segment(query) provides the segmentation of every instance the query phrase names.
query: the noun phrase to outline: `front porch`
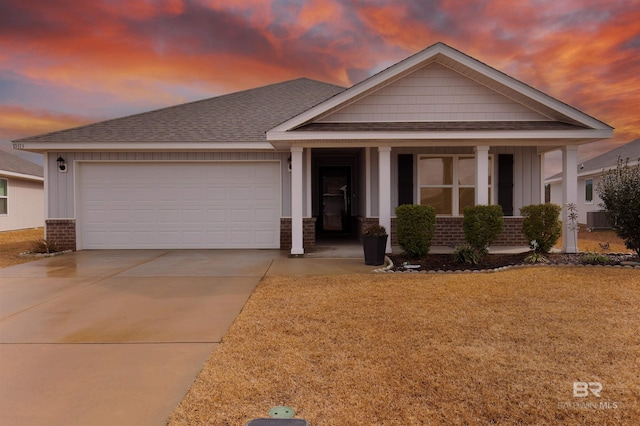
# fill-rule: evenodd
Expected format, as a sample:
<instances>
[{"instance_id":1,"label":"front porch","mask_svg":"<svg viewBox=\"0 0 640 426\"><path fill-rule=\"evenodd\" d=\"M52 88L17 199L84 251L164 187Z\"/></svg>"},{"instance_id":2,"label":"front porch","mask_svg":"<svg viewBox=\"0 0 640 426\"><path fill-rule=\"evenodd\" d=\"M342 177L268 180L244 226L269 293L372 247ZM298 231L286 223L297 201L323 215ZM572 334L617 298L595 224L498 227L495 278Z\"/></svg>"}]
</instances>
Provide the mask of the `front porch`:
<instances>
[{"instance_id":1,"label":"front porch","mask_svg":"<svg viewBox=\"0 0 640 426\"><path fill-rule=\"evenodd\" d=\"M577 198L577 150L580 145L612 137L613 129L604 123L442 43L438 43L337 94L266 132L267 139L275 149L291 152L291 255L304 255L306 243L310 243L306 221L316 217L316 230L325 224L318 199L323 194L318 190L316 150L357 151L356 170L351 169L352 180L343 195L345 210L363 222L375 220L392 234L386 250L391 253L394 240L392 220L396 206L404 204L426 204L434 207L439 218L440 235L434 244L457 245L461 240L461 219L465 206L495 204L502 206L505 217L517 218L523 206L544 202L544 153L561 149L563 154L563 199L566 204L575 203ZM569 238L570 226L565 205L563 212L563 250L571 254L577 251L577 239Z\"/></svg>"}]
</instances>

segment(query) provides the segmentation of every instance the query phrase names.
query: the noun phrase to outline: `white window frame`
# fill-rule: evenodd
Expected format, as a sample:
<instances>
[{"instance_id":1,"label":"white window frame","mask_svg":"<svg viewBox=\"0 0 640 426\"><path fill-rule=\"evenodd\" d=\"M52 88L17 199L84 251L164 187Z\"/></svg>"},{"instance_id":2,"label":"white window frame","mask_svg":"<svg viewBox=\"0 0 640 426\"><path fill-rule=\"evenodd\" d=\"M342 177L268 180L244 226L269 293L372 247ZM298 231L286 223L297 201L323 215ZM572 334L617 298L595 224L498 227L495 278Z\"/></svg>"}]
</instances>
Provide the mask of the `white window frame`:
<instances>
[{"instance_id":1,"label":"white window frame","mask_svg":"<svg viewBox=\"0 0 640 426\"><path fill-rule=\"evenodd\" d=\"M3 215L8 215L8 194L9 190L8 179L4 178L0 178L0 181L4 181L5 182L4 185L6 191L5 195L0 195L0 199L2 199L6 200L6 211L2 212L3 211L0 211L0 215L5 216Z\"/></svg>"},{"instance_id":2,"label":"white window frame","mask_svg":"<svg viewBox=\"0 0 640 426\"><path fill-rule=\"evenodd\" d=\"M458 183L459 158L463 158L467 159L470 158L477 160L476 154L426 154L418 156L418 162L417 193L416 198L420 204L421 200L421 188L452 188L452 214L437 214L438 217L462 217L463 215L459 213L459 189L464 188L473 188L477 193L476 182L472 185ZM423 185L420 174L420 160L429 158L453 158L453 183L448 185ZM494 187L495 183L495 175L493 155L489 155L488 158L489 175L491 179L491 183L489 186L489 205L494 204L493 199L495 195Z\"/></svg>"},{"instance_id":3,"label":"white window frame","mask_svg":"<svg viewBox=\"0 0 640 426\"><path fill-rule=\"evenodd\" d=\"M585 179L585 193L584 191L585 197L585 204L593 204L593 199L594 185L593 178L589 178ZM591 199L588 199L587 196L587 191L588 185L589 181L591 185Z\"/></svg>"}]
</instances>

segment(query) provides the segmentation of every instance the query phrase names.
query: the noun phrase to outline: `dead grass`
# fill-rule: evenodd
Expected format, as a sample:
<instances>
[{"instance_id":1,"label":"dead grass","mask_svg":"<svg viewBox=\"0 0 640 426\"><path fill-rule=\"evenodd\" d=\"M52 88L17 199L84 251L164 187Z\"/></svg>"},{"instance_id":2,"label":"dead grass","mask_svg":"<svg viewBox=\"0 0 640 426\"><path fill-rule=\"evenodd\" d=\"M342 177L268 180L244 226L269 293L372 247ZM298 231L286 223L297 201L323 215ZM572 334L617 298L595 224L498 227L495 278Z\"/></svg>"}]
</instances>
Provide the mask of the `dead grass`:
<instances>
[{"instance_id":1,"label":"dead grass","mask_svg":"<svg viewBox=\"0 0 640 426\"><path fill-rule=\"evenodd\" d=\"M43 228L33 228L24 230L0 232L0 268L2 268L35 260L35 257L22 257L18 255L29 250L33 241L44 238L44 232Z\"/></svg>"},{"instance_id":2,"label":"dead grass","mask_svg":"<svg viewBox=\"0 0 640 426\"><path fill-rule=\"evenodd\" d=\"M243 425L254 417L266 417L271 406L288 405L314 426L329 425L518 424L633 424L640 416L640 314L640 272L623 268L532 267L490 274L404 275L359 275L306 277L271 277L262 281L170 420L171 425ZM573 382L602 382L601 398L573 398Z\"/></svg>"},{"instance_id":3,"label":"dead grass","mask_svg":"<svg viewBox=\"0 0 640 426\"><path fill-rule=\"evenodd\" d=\"M615 231L611 230L597 230L589 232L582 224L579 229L578 238L578 247L580 251L600 253L630 253L632 251L626 247L622 239L616 235ZM562 239L561 237L555 247L561 250L562 246ZM601 244L609 244L609 248L604 250L601 246Z\"/></svg>"}]
</instances>

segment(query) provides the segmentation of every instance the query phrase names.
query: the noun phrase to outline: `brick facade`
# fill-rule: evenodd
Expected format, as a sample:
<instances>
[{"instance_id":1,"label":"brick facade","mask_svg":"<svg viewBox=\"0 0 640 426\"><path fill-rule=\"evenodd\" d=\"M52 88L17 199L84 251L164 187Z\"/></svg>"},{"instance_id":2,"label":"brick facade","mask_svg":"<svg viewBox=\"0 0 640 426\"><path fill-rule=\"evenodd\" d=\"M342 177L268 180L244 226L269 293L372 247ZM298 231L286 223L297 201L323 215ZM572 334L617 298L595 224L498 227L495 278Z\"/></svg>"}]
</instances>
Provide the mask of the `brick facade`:
<instances>
[{"instance_id":1,"label":"brick facade","mask_svg":"<svg viewBox=\"0 0 640 426\"><path fill-rule=\"evenodd\" d=\"M292 233L291 218L281 218L280 223L280 249L291 249L292 243ZM303 218L303 248L315 246L315 230L316 218L312 217L313 218Z\"/></svg>"},{"instance_id":2,"label":"brick facade","mask_svg":"<svg viewBox=\"0 0 640 426\"><path fill-rule=\"evenodd\" d=\"M76 250L76 225L74 219L48 219L46 223L46 240L54 244L61 250ZM436 221L436 233L432 242L433 246L455 246L465 243L462 223L463 217L438 217ZM522 233L522 217L504 217L503 231L493 246L525 246L530 243ZM315 246L315 228L316 218L303 218L303 248ZM280 218L280 243L281 249L290 249L292 236L291 229L291 218ZM362 231L366 226L379 223L377 218L358 217L356 223L358 236L362 235ZM391 243L396 246L397 240L395 218L391 218Z\"/></svg>"},{"instance_id":3,"label":"brick facade","mask_svg":"<svg viewBox=\"0 0 640 426\"><path fill-rule=\"evenodd\" d=\"M463 227L463 217L438 217L436 220L436 230L432 244L434 246L458 246L466 243L465 241ZM497 240L491 245L495 246L527 246L529 242L522 232L523 217L504 217L504 224L503 229ZM362 231L367 225L379 223L377 218L368 218L360 217L358 220L358 235L362 235ZM397 245L396 219L391 217L391 231L390 233L392 245Z\"/></svg>"},{"instance_id":4,"label":"brick facade","mask_svg":"<svg viewBox=\"0 0 640 426\"><path fill-rule=\"evenodd\" d=\"M46 234L45 239L56 246L60 250L76 250L76 228L74 219L48 219L46 222Z\"/></svg>"}]
</instances>

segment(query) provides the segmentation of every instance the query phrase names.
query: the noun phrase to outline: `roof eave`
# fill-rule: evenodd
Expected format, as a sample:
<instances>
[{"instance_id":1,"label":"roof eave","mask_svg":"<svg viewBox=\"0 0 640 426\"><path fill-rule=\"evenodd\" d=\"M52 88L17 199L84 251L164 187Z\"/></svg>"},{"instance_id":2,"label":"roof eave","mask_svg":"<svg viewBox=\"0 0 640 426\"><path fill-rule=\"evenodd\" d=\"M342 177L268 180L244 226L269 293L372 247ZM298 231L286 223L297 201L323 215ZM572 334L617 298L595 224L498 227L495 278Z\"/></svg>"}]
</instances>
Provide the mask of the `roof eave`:
<instances>
[{"instance_id":1,"label":"roof eave","mask_svg":"<svg viewBox=\"0 0 640 426\"><path fill-rule=\"evenodd\" d=\"M0 176L4 177L8 177L26 180L43 182L44 178L40 176L38 176L27 174L15 172L4 170L0 170Z\"/></svg>"},{"instance_id":2,"label":"roof eave","mask_svg":"<svg viewBox=\"0 0 640 426\"><path fill-rule=\"evenodd\" d=\"M272 130L267 132L267 141L278 141L334 140L388 140L392 141L423 140L501 140L533 139L548 140L557 145L559 140L579 140L581 144L609 138L613 136L613 131L606 129L586 129L582 130L552 130L524 131L520 130L470 131L380 131L318 131L280 131Z\"/></svg>"},{"instance_id":3,"label":"roof eave","mask_svg":"<svg viewBox=\"0 0 640 426\"><path fill-rule=\"evenodd\" d=\"M41 153L55 151L87 151L100 152L104 151L115 152L119 152L128 151L133 152L156 151L173 152L196 151L256 151L273 150L273 146L267 142L228 142L224 143L208 142L134 142L130 143L116 142L90 143L60 142L18 142L13 142L14 149L25 151Z\"/></svg>"}]
</instances>

